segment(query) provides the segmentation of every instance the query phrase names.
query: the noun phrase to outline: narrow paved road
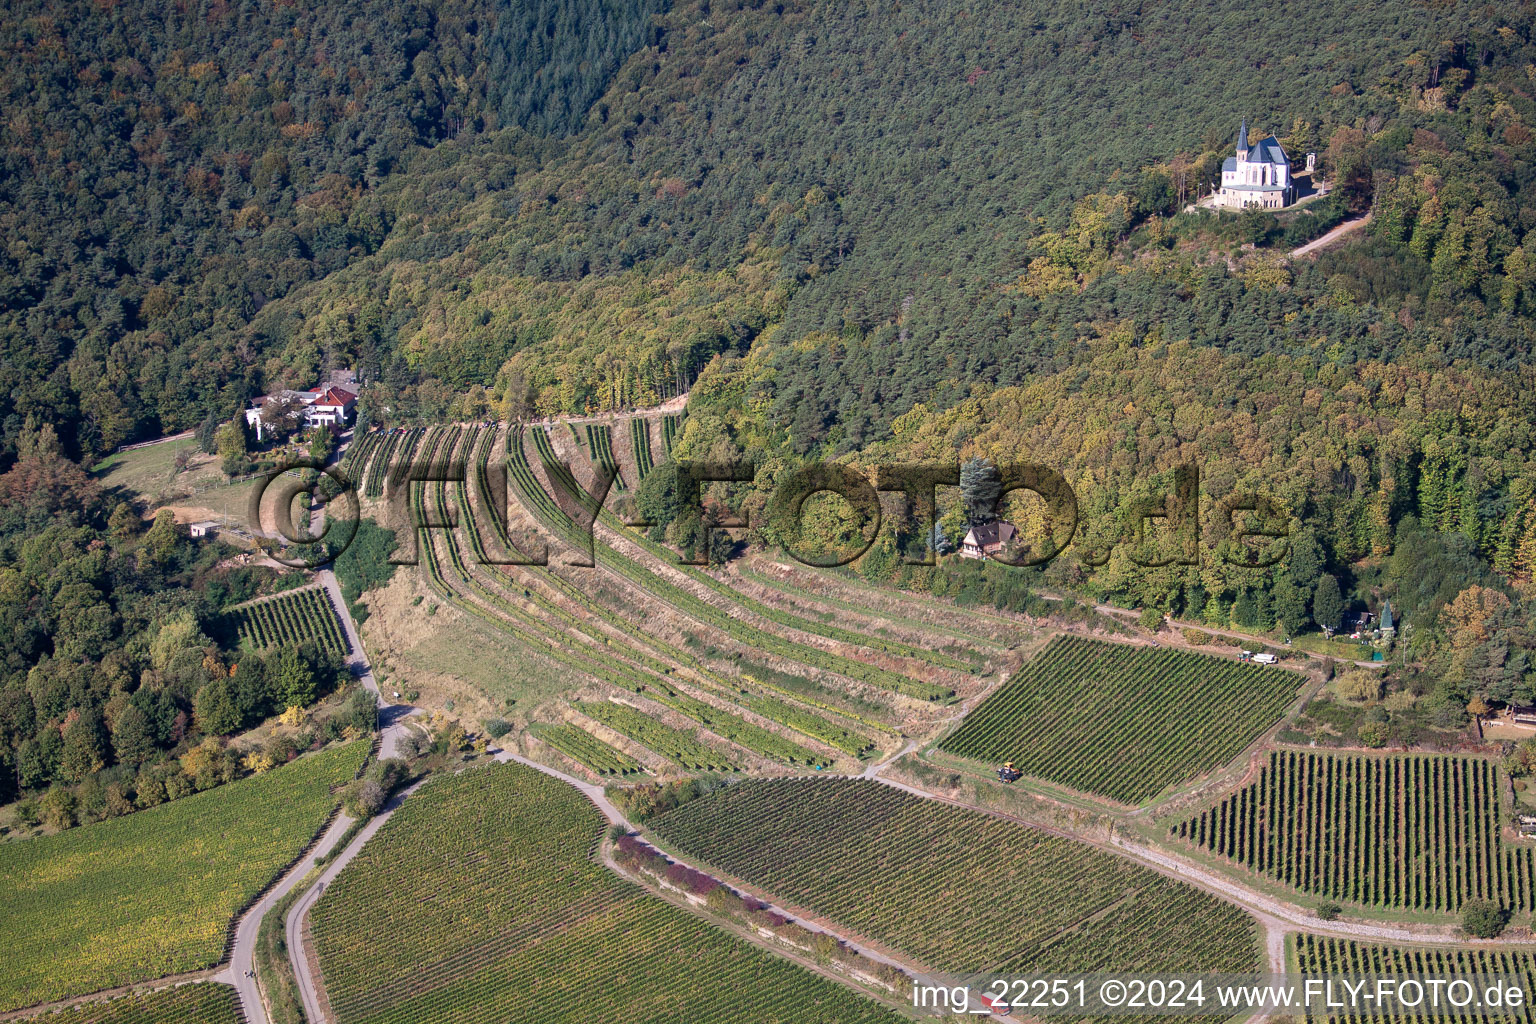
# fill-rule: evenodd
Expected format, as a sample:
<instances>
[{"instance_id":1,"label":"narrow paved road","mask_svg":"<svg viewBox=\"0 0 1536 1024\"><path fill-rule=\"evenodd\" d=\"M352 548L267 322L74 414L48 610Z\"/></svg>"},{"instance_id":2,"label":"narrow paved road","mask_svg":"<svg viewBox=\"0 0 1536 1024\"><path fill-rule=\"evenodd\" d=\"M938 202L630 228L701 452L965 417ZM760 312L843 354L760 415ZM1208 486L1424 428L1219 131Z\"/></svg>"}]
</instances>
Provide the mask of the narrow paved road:
<instances>
[{"instance_id":1,"label":"narrow paved road","mask_svg":"<svg viewBox=\"0 0 1536 1024\"><path fill-rule=\"evenodd\" d=\"M254 952L262 920L283 897L329 853L352 824L352 820L342 812L309 853L264 896L243 915L237 924L235 942L228 968L218 978L235 986L248 1024L270 1024L255 976ZM417 710L409 705L390 703L384 699L368 662L358 629L342 596L339 584L333 572L325 568L316 573L318 585L325 589L341 622L350 649L345 661L352 676L373 694L380 707L380 759L398 756L401 738L408 731L404 720ZM359 835L371 835L388 815L382 811ZM308 1012L312 989L305 989L301 975L301 988ZM349 858L362 843L349 845ZM295 957L296 971L301 958ZM321 1018L311 1015L311 1022ZM295 947L290 945L291 957Z\"/></svg>"},{"instance_id":2,"label":"narrow paved road","mask_svg":"<svg viewBox=\"0 0 1536 1024\"><path fill-rule=\"evenodd\" d=\"M285 921L285 934L289 957L299 988L307 1019L312 1024L320 1024L329 1018L322 1012L319 994L321 986L312 969L302 943L302 932L304 919L326 887L345 867L400 806L423 782L418 781L395 795L356 835L343 851L330 862L315 882L291 907Z\"/></svg>"},{"instance_id":3,"label":"narrow paved road","mask_svg":"<svg viewBox=\"0 0 1536 1024\"><path fill-rule=\"evenodd\" d=\"M341 813L304 858L298 863L243 916L237 925L235 943L229 967L215 978L232 985L236 988L247 1024L269 1024L268 1016L254 975L254 955L261 922L267 913L305 876L314 869L319 859L329 853L351 825L353 820Z\"/></svg>"},{"instance_id":4,"label":"narrow paved road","mask_svg":"<svg viewBox=\"0 0 1536 1024\"><path fill-rule=\"evenodd\" d=\"M398 756L400 740L407 732L405 720L418 709L406 704L396 704L385 698L378 685L366 656L361 637L334 573L328 568L316 572L320 585L324 587L341 621L350 650L345 660L350 672L364 687L373 692L380 706L380 726L382 730L379 758L384 759Z\"/></svg>"}]
</instances>

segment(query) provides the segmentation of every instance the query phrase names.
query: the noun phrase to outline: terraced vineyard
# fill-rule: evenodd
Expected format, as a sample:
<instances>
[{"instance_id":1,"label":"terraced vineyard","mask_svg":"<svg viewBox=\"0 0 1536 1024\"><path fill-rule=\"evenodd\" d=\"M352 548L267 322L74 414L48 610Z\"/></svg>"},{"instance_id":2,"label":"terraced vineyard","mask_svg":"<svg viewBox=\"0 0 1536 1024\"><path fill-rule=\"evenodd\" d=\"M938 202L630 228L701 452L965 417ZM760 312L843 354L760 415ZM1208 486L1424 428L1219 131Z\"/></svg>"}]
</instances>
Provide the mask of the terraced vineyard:
<instances>
[{"instance_id":1,"label":"terraced vineyard","mask_svg":"<svg viewBox=\"0 0 1536 1024\"><path fill-rule=\"evenodd\" d=\"M667 415L662 418L662 435L666 452L670 455L681 428L682 416Z\"/></svg>"},{"instance_id":2,"label":"terraced vineyard","mask_svg":"<svg viewBox=\"0 0 1536 1024\"><path fill-rule=\"evenodd\" d=\"M858 759L877 749L872 734L895 734L890 726L861 712L881 709L863 698L839 700L838 683L786 687L775 679L715 669L703 662L691 634L680 644L662 639L650 621L604 603L612 584L593 588L571 583L556 569L529 572L486 564L488 536L512 549L507 524L492 516L491 531L485 531L486 479L477 473L475 484L421 486L411 496L420 517L431 504L437 521L449 520L450 490L456 489L461 530L423 533L423 562L431 586L448 601L556 665L668 706L727 740L764 757L797 765L830 766L835 758L747 717L747 712ZM636 557L605 546L598 552L608 574L659 599L686 623L716 629L748 648L795 663L785 678L800 676L794 665L823 669L930 701L951 692L946 687L815 646L757 626L749 616L837 641L961 671L982 663L959 660L929 644L913 644L798 615L747 596L707 573L684 569L687 580L714 595L708 601L645 565L648 555ZM606 710L637 743L641 730L664 749L657 752L679 764L735 767L740 759L700 743L689 733L662 725L640 709ZM505 435L510 476L527 509L561 535L572 535L575 526L544 489L515 430ZM452 449L477 468L487 465L501 431L476 428L465 438L457 426L429 430L411 442L421 460L442 461ZM544 471L572 486L546 430L534 429L532 441ZM611 451L611 438L593 427L586 438L599 459ZM649 553L675 562L673 552L647 547ZM372 477L387 440L366 470ZM466 541L474 556L473 564L459 548ZM710 657L720 659L719 652L705 645ZM469 495L479 494L479 510Z\"/></svg>"},{"instance_id":3,"label":"terraced vineyard","mask_svg":"<svg viewBox=\"0 0 1536 1024\"><path fill-rule=\"evenodd\" d=\"M543 579L584 612L634 641L635 647L625 652L628 659L664 675L671 674L672 665L685 665L694 672L705 687L755 713L860 758L876 747L869 737L801 703L755 692L716 675L690 654L653 636L599 603L558 575L550 574ZM521 586L526 597L538 605L546 623L561 622L599 644L610 644L609 635L544 597L534 588L521 585L506 574L491 568L487 575L514 590ZM769 746L744 744L769 756L810 763L825 763L797 745L785 745L775 736ZM478 559L484 562L485 552L472 504L462 494L460 507L466 526L465 532ZM653 688L655 684L643 680L638 688L631 682L620 683L630 689ZM757 737L756 726L740 735ZM512 546L504 531L500 531L503 545ZM717 708L709 714L717 720L721 714ZM646 651L655 651L662 659L652 658ZM674 691L663 681L658 681L669 693Z\"/></svg>"},{"instance_id":4,"label":"terraced vineyard","mask_svg":"<svg viewBox=\"0 0 1536 1024\"><path fill-rule=\"evenodd\" d=\"M939 700L953 693L952 689L786 639L753 626L661 577L609 547L602 548L603 566L692 619L718 629L742 643L768 653L831 671L921 700ZM724 597L775 622L842 641L927 660L940 659L947 666L959 664L942 655L802 619L752 601L707 574L695 571L685 575ZM508 437L510 475L526 508L563 537L574 540L575 524L542 487L528 462L516 433ZM537 427L531 432L544 469L575 497L584 493L569 472L560 467L546 432ZM632 533L628 535L654 554L675 562L675 554ZM604 513L599 518L611 528L625 530L621 523Z\"/></svg>"},{"instance_id":5,"label":"terraced vineyard","mask_svg":"<svg viewBox=\"0 0 1536 1024\"><path fill-rule=\"evenodd\" d=\"M1298 971L1307 976L1395 976L1410 975L1423 978L1467 979L1473 976L1503 975L1520 977L1527 995L1536 987L1536 955L1528 949L1451 949L1373 945L1340 938L1302 934L1294 939ZM1529 1004L1519 1008L1447 1015L1438 1019L1460 1021L1508 1022L1512 1024L1530 1024L1536 1016ZM1344 1012L1329 1015L1326 1019L1343 1024L1371 1021L1427 1020L1428 1016L1408 1017L1377 1012L1358 1013Z\"/></svg>"},{"instance_id":6,"label":"terraced vineyard","mask_svg":"<svg viewBox=\"0 0 1536 1024\"><path fill-rule=\"evenodd\" d=\"M1278 720L1298 693L1304 677L1284 669L1165 649L1150 649L1061 635L971 713L938 747L945 752L992 763L1012 760L1028 775L1128 804L1140 803L1228 762Z\"/></svg>"},{"instance_id":7,"label":"terraced vineyard","mask_svg":"<svg viewBox=\"0 0 1536 1024\"><path fill-rule=\"evenodd\" d=\"M1243 911L1186 885L1068 839L939 802L922 799L877 782L853 779L747 780L709 794L649 821L649 827L666 843L773 896L826 917L855 932L915 956L932 969L958 971L1250 971L1261 965L1255 924Z\"/></svg>"},{"instance_id":8,"label":"terraced vineyard","mask_svg":"<svg viewBox=\"0 0 1536 1024\"><path fill-rule=\"evenodd\" d=\"M630 706L607 702L578 702L571 705L583 714L687 769L694 770L733 770L737 767L728 754L699 742L695 736L666 725Z\"/></svg>"},{"instance_id":9,"label":"terraced vineyard","mask_svg":"<svg viewBox=\"0 0 1536 1024\"><path fill-rule=\"evenodd\" d=\"M532 769L511 764L484 766L434 780L404 804L329 887L312 914L315 940L325 982L338 1024L585 1024L595 1018L593 1000L601 1000L603 1019L723 1024L742 1020L744 994L750 994L751 1020L765 1024L871 1024L896 1018L871 1001L732 937L627 883L591 859L605 824L595 808L571 788Z\"/></svg>"},{"instance_id":10,"label":"terraced vineyard","mask_svg":"<svg viewBox=\"0 0 1536 1024\"><path fill-rule=\"evenodd\" d=\"M1535 851L1527 847L1510 848L1501 839L1499 813L1504 786L1499 769L1489 760L1442 755L1368 756L1281 750L1272 752L1258 779L1213 807L1173 828L1174 835L1299 890L1365 906L1454 911L1469 899L1491 899L1503 906L1536 909Z\"/></svg>"},{"instance_id":11,"label":"terraced vineyard","mask_svg":"<svg viewBox=\"0 0 1536 1024\"><path fill-rule=\"evenodd\" d=\"M533 735L598 774L620 776L644 772L641 764L622 752L599 740L584 730L568 724L547 725L539 724L531 729Z\"/></svg>"},{"instance_id":12,"label":"terraced vineyard","mask_svg":"<svg viewBox=\"0 0 1536 1024\"><path fill-rule=\"evenodd\" d=\"M374 430L359 435L355 434L353 439L339 465L341 472L355 484L362 485L359 476L377 451L385 436L382 432Z\"/></svg>"},{"instance_id":13,"label":"terraced vineyard","mask_svg":"<svg viewBox=\"0 0 1536 1024\"><path fill-rule=\"evenodd\" d=\"M424 561L433 587L458 605L552 659L612 685L645 695L703 724L714 733L762 756L792 764L827 765L832 760L728 711L681 692L661 676L647 673L670 671L670 667L639 652L628 652L621 659L601 647L575 642L548 619L535 616L476 581L452 544L447 551L458 584L451 583L443 574L430 544L423 544ZM663 756L706 764L721 756L682 738L687 735L660 725L644 726L625 711L607 713L620 715L631 731L642 731L668 744ZM585 639L606 645L607 637L598 631L583 627L562 610L545 605L554 620L563 619L575 626ZM439 518L447 519L447 503L441 487L435 489ZM457 584L466 587L476 598L471 603L455 591ZM468 534L478 549L478 538L471 523Z\"/></svg>"},{"instance_id":14,"label":"terraced vineyard","mask_svg":"<svg viewBox=\"0 0 1536 1024\"><path fill-rule=\"evenodd\" d=\"M586 436L593 463L611 468L614 473L613 489L620 494L626 491L627 487L612 449L611 430L606 424L587 424L586 429Z\"/></svg>"},{"instance_id":15,"label":"terraced vineyard","mask_svg":"<svg viewBox=\"0 0 1536 1024\"><path fill-rule=\"evenodd\" d=\"M266 598L230 611L240 643L259 649L280 645L295 645L305 641L315 641L321 648L345 656L349 647L338 616L325 590L316 585Z\"/></svg>"},{"instance_id":16,"label":"terraced vineyard","mask_svg":"<svg viewBox=\"0 0 1536 1024\"><path fill-rule=\"evenodd\" d=\"M67 1020L72 1024L244 1024L235 989L229 985L205 982L122 996L106 1001L85 1003L74 1007L68 1012Z\"/></svg>"},{"instance_id":17,"label":"terraced vineyard","mask_svg":"<svg viewBox=\"0 0 1536 1024\"><path fill-rule=\"evenodd\" d=\"M0 1011L215 965L223 957L229 920L304 848L336 804L330 788L352 778L369 750L369 740L360 740L301 758L281 768L139 812L43 838L0 844L0 937L7 953L0 961Z\"/></svg>"},{"instance_id":18,"label":"terraced vineyard","mask_svg":"<svg viewBox=\"0 0 1536 1024\"><path fill-rule=\"evenodd\" d=\"M633 417L628 421L634 463L638 479L642 482L654 466L651 449L649 421L642 417Z\"/></svg>"}]
</instances>

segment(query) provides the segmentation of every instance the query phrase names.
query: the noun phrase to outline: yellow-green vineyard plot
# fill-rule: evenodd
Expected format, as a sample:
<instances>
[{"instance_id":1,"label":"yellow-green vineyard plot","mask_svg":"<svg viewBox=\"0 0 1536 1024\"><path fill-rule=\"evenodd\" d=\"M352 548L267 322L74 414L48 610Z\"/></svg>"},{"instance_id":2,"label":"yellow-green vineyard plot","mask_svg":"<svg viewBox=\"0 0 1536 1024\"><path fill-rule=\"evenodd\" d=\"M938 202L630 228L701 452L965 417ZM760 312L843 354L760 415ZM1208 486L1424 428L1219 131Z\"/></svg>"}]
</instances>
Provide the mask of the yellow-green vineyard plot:
<instances>
[{"instance_id":1,"label":"yellow-green vineyard plot","mask_svg":"<svg viewBox=\"0 0 1536 1024\"><path fill-rule=\"evenodd\" d=\"M353 777L369 750L369 741L360 740L304 757L285 766L153 808L47 837L0 844L0 934L6 954L0 958L0 1011L215 965L223 957L230 919L308 844L336 802L330 789Z\"/></svg>"},{"instance_id":2,"label":"yellow-green vineyard plot","mask_svg":"<svg viewBox=\"0 0 1536 1024\"><path fill-rule=\"evenodd\" d=\"M731 936L624 881L592 858L605 821L578 791L533 769L513 764L484 766L432 781L405 803L330 886L314 910L314 934L325 983L338 1024L583 1024L596 1019L707 1024L752 1020L756 1024L856 1024L897 1019L875 1003Z\"/></svg>"},{"instance_id":3,"label":"yellow-green vineyard plot","mask_svg":"<svg viewBox=\"0 0 1536 1024\"><path fill-rule=\"evenodd\" d=\"M336 612L325 589L311 586L269 598L261 599L231 610L228 614L233 622L235 631L241 642L259 649L280 645L295 645L305 641L314 641L322 648L340 655L347 655L349 647Z\"/></svg>"},{"instance_id":4,"label":"yellow-green vineyard plot","mask_svg":"<svg viewBox=\"0 0 1536 1024\"><path fill-rule=\"evenodd\" d=\"M734 770L738 767L730 755L698 741L696 735L673 728L627 704L595 701L573 703L573 707L583 714L687 769L694 770Z\"/></svg>"},{"instance_id":5,"label":"yellow-green vineyard plot","mask_svg":"<svg viewBox=\"0 0 1536 1024\"><path fill-rule=\"evenodd\" d=\"M71 1008L64 1019L71 1024L245 1024L235 989L228 985L211 982L202 982L122 996L101 1002L90 1002Z\"/></svg>"},{"instance_id":6,"label":"yellow-green vineyard plot","mask_svg":"<svg viewBox=\"0 0 1536 1024\"><path fill-rule=\"evenodd\" d=\"M990 762L1014 761L1025 774L1126 803L1139 803L1229 762L1279 719L1298 694L1305 678L1292 671L1205 655L1063 636L1054 640L968 716L938 747L944 752Z\"/></svg>"},{"instance_id":7,"label":"yellow-green vineyard plot","mask_svg":"<svg viewBox=\"0 0 1536 1024\"><path fill-rule=\"evenodd\" d=\"M1379 907L1455 911L1468 899L1490 899L1505 907L1536 908L1536 850L1523 845L1513 848L1502 839L1499 812L1505 785L1496 764L1484 759L1443 755L1368 756L1278 749L1271 753L1257 780L1207 810L1175 826L1173 834L1289 886L1337 900Z\"/></svg>"},{"instance_id":8,"label":"yellow-green vineyard plot","mask_svg":"<svg viewBox=\"0 0 1536 1024\"><path fill-rule=\"evenodd\" d=\"M1536 953L1530 949L1397 947L1364 943L1335 937L1300 934L1295 939L1296 962L1302 976L1414 976L1422 978L1461 979L1498 975L1521 981L1527 1003L1522 1007L1446 1014L1437 1018L1383 1012L1379 1009L1314 1015L1309 1019L1351 1024L1378 1022L1385 1024L1429 1019L1486 1024L1530 1024L1536 1017L1529 1002L1531 992L1536 991Z\"/></svg>"},{"instance_id":9,"label":"yellow-green vineyard plot","mask_svg":"<svg viewBox=\"0 0 1536 1024\"><path fill-rule=\"evenodd\" d=\"M581 729L569 724L536 724L530 727L531 734L599 775L625 775L642 773L644 769L640 763Z\"/></svg>"},{"instance_id":10,"label":"yellow-green vineyard plot","mask_svg":"<svg viewBox=\"0 0 1536 1024\"><path fill-rule=\"evenodd\" d=\"M775 897L828 918L864 936L916 956L929 968L945 971L1222 971L1245 972L1260 967L1255 924L1243 911L1187 885L1069 839L940 802L918 797L877 782L854 779L746 780L694 800L647 823L664 842Z\"/></svg>"}]
</instances>

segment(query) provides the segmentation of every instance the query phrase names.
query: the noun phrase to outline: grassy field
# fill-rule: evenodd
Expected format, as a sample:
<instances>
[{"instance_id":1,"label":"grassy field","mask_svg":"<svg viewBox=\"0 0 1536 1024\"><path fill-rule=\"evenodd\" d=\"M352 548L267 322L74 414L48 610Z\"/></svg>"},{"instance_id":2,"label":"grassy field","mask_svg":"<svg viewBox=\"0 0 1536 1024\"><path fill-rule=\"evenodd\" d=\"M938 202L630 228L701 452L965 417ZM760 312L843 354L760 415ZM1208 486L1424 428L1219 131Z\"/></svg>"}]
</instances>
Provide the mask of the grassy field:
<instances>
[{"instance_id":1,"label":"grassy field","mask_svg":"<svg viewBox=\"0 0 1536 1024\"><path fill-rule=\"evenodd\" d=\"M1216 657L1063 636L1055 639L1002 687L968 715L957 730L938 744L940 751L993 763L1013 760L1025 774L1129 804L1142 802L1228 762L1276 722L1299 692L1305 678L1288 670Z\"/></svg>"},{"instance_id":2,"label":"grassy field","mask_svg":"<svg viewBox=\"0 0 1536 1024\"><path fill-rule=\"evenodd\" d=\"M1331 899L1375 907L1453 911L1470 899L1491 899L1506 907L1533 909L1536 853L1529 847L1512 848L1502 840L1499 819L1504 779L1494 763L1485 759L1448 756L1358 756L1285 750L1272 752L1258 780L1173 829L1176 836L1284 884Z\"/></svg>"},{"instance_id":3,"label":"grassy field","mask_svg":"<svg viewBox=\"0 0 1536 1024\"><path fill-rule=\"evenodd\" d=\"M232 986L209 982L189 984L80 1005L68 1011L67 1020L72 1024L243 1024L236 991Z\"/></svg>"},{"instance_id":4,"label":"grassy field","mask_svg":"<svg viewBox=\"0 0 1536 1024\"><path fill-rule=\"evenodd\" d=\"M197 453L195 438L188 437L113 454L92 467L92 472L105 488L121 488L149 496L155 496L166 490L175 482L176 474L175 460L180 453Z\"/></svg>"},{"instance_id":5,"label":"grassy field","mask_svg":"<svg viewBox=\"0 0 1536 1024\"><path fill-rule=\"evenodd\" d=\"M0 844L0 940L7 954L0 961L0 1011L211 966L222 958L230 919L306 846L334 803L330 788L352 777L368 750L368 741L361 740L304 757L281 768L137 813L43 838Z\"/></svg>"},{"instance_id":6,"label":"grassy field","mask_svg":"<svg viewBox=\"0 0 1536 1024\"><path fill-rule=\"evenodd\" d=\"M722 932L624 881L590 857L605 826L599 812L573 789L532 769L512 764L479 767L435 780L410 798L329 887L313 912L316 945L336 1018L340 1024L544 1024L604 1019L701 1024L749 1019L762 1024L856 1024L897 1019L881 1006Z\"/></svg>"},{"instance_id":7,"label":"grassy field","mask_svg":"<svg viewBox=\"0 0 1536 1024\"><path fill-rule=\"evenodd\" d=\"M792 904L824 916L857 933L920 958L930 968L949 971L1250 971L1260 966L1255 923L1243 911L1181 883L1073 841L951 805L919 798L876 782L847 779L748 780L694 800L647 823L663 842Z\"/></svg>"}]
</instances>

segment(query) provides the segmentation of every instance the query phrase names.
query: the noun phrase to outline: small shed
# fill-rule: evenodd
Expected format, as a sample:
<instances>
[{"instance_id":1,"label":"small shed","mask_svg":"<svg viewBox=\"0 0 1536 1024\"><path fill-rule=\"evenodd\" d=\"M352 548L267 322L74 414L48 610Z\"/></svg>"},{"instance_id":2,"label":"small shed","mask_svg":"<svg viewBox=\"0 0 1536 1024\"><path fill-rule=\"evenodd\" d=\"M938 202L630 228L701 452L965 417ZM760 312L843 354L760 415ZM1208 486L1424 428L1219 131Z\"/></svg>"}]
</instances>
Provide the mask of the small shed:
<instances>
[{"instance_id":1,"label":"small shed","mask_svg":"<svg viewBox=\"0 0 1536 1024\"><path fill-rule=\"evenodd\" d=\"M194 538L202 538L212 536L216 536L222 524L219 520L206 520L189 524L190 535Z\"/></svg>"}]
</instances>

